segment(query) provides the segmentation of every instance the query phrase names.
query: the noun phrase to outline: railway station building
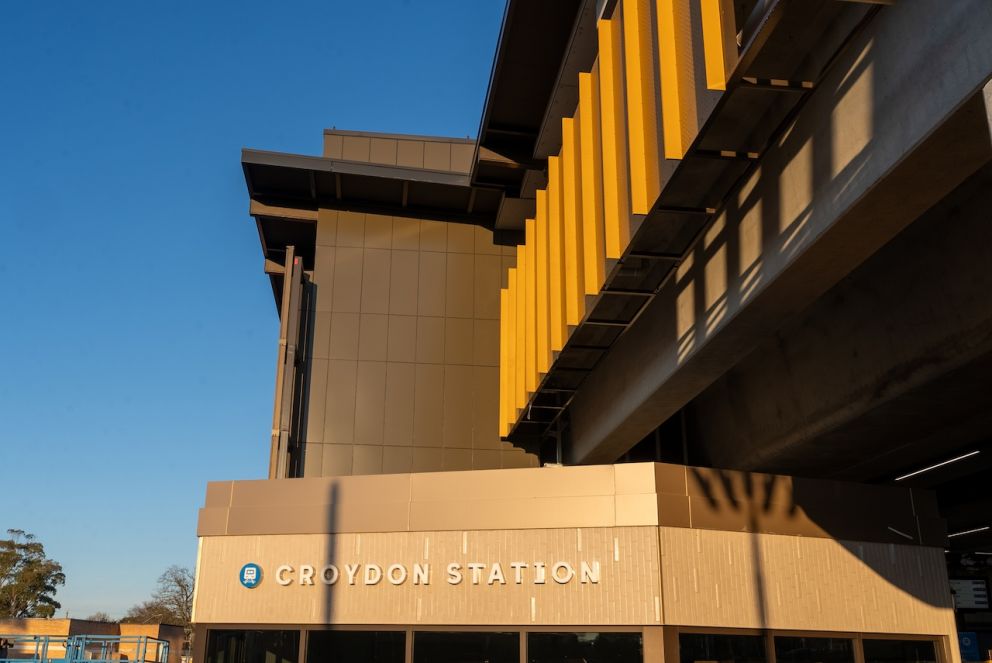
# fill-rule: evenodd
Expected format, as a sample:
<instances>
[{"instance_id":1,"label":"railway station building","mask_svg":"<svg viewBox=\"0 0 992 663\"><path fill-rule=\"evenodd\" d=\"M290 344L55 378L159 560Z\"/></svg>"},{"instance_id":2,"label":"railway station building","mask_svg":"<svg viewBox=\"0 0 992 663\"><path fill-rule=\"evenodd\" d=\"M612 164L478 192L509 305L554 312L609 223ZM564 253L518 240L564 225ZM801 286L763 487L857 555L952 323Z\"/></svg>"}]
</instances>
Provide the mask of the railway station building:
<instances>
[{"instance_id":1,"label":"railway station building","mask_svg":"<svg viewBox=\"0 0 992 663\"><path fill-rule=\"evenodd\" d=\"M992 2L980 0L508 0L476 140L325 129L319 157L244 149L241 162L279 321L268 479L210 482L199 518L194 657L198 663L569 663L930 663L990 660L992 635L988 588L992 567L992 243Z\"/></svg>"}]
</instances>

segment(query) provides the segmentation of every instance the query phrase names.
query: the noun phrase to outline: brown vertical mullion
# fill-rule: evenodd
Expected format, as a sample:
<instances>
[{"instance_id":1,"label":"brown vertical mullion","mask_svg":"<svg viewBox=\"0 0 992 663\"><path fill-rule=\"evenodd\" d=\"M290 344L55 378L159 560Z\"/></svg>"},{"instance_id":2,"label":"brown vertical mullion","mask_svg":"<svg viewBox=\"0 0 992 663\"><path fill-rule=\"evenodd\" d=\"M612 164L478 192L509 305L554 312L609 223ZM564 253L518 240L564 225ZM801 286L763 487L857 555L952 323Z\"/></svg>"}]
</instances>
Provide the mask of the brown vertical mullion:
<instances>
[{"instance_id":1,"label":"brown vertical mullion","mask_svg":"<svg viewBox=\"0 0 992 663\"><path fill-rule=\"evenodd\" d=\"M205 657L206 647L209 630L203 625L194 625L193 634L193 644L191 648L192 663L205 663Z\"/></svg>"},{"instance_id":2,"label":"brown vertical mullion","mask_svg":"<svg viewBox=\"0 0 992 663\"><path fill-rule=\"evenodd\" d=\"M279 344L277 359L276 379L270 455L269 479L278 478L281 437L281 428L284 394L286 353L288 342L288 328L292 282L292 268L295 256L295 247L291 245L286 248L283 278L282 298L280 304L280 321Z\"/></svg>"},{"instance_id":3,"label":"brown vertical mullion","mask_svg":"<svg viewBox=\"0 0 992 663\"><path fill-rule=\"evenodd\" d=\"M863 648L863 634L859 633L853 638L853 643L854 663L865 663Z\"/></svg>"},{"instance_id":4,"label":"brown vertical mullion","mask_svg":"<svg viewBox=\"0 0 992 663\"><path fill-rule=\"evenodd\" d=\"M297 663L306 663L307 656L306 655L307 644L309 635L309 630L303 627L299 632L298 657Z\"/></svg>"},{"instance_id":5,"label":"brown vertical mullion","mask_svg":"<svg viewBox=\"0 0 992 663\"><path fill-rule=\"evenodd\" d=\"M958 643L953 641L948 635L938 636L933 642L938 663L950 663L954 660L953 653L951 648L958 645Z\"/></svg>"},{"instance_id":6,"label":"brown vertical mullion","mask_svg":"<svg viewBox=\"0 0 992 663\"><path fill-rule=\"evenodd\" d=\"M287 264L284 279L290 279L288 311L288 319L286 325L284 364L282 383L283 396L280 403L279 444L277 463L277 478L287 478L289 474L289 444L297 431L292 430L293 398L297 376L296 359L301 316L300 303L302 296L302 265L299 257L293 256L291 264Z\"/></svg>"}]
</instances>

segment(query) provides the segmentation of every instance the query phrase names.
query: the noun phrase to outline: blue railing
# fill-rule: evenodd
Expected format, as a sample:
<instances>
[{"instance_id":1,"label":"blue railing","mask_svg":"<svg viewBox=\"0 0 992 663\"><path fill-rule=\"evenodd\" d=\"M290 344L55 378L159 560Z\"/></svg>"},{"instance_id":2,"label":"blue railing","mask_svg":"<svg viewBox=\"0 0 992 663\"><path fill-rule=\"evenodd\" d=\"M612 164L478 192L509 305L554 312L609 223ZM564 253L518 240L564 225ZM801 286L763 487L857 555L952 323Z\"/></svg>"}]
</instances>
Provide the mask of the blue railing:
<instances>
[{"instance_id":1,"label":"blue railing","mask_svg":"<svg viewBox=\"0 0 992 663\"><path fill-rule=\"evenodd\" d=\"M124 661L139 663L168 663L169 645L167 641L143 635L121 636L86 635L67 636L49 635L9 635L0 633L0 663L24 663L28 661L42 663L120 663Z\"/></svg>"}]
</instances>

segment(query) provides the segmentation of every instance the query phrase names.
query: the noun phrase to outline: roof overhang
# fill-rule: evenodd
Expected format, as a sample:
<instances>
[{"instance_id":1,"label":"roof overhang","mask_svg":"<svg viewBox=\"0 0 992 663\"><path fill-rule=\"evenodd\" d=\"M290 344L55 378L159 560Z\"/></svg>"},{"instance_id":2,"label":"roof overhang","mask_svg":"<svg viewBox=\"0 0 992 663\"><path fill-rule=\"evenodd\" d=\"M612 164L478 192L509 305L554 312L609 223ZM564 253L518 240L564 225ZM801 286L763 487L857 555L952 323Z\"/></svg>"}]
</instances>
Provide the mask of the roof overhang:
<instances>
[{"instance_id":1,"label":"roof overhang","mask_svg":"<svg viewBox=\"0 0 992 663\"><path fill-rule=\"evenodd\" d=\"M474 185L499 186L509 199L518 199L521 203L504 209L497 222L499 228L522 229L526 218L533 215L535 190L545 185L546 155L537 149L550 102L557 90L561 76L562 63L568 53L577 21L584 7L596 5L604 0L507 0L478 135L478 146L471 176Z\"/></svg>"},{"instance_id":2,"label":"roof overhang","mask_svg":"<svg viewBox=\"0 0 992 663\"><path fill-rule=\"evenodd\" d=\"M533 163L537 138L545 117L547 107L557 82L560 68L583 0L508 0L505 11L478 136L480 145L518 163ZM477 179L481 173L473 172L473 179Z\"/></svg>"},{"instance_id":3,"label":"roof overhang","mask_svg":"<svg viewBox=\"0 0 992 663\"><path fill-rule=\"evenodd\" d=\"M503 195L498 188L471 186L468 174L338 160L327 158L245 149L242 153L242 165L251 198L268 205L315 210L319 208L338 209L474 224L493 229Z\"/></svg>"},{"instance_id":4,"label":"roof overhang","mask_svg":"<svg viewBox=\"0 0 992 663\"><path fill-rule=\"evenodd\" d=\"M255 219L265 260L282 263L287 246L293 245L297 256L303 259L305 269L313 269L315 251L317 209L331 209L478 225L494 231L494 242L504 244L516 244L523 240L520 230L497 228L497 219L514 205L499 188L472 185L470 174L386 165L266 151L243 149L242 166L250 198L250 213ZM277 302L280 296L280 275L269 270Z\"/></svg>"}]
</instances>

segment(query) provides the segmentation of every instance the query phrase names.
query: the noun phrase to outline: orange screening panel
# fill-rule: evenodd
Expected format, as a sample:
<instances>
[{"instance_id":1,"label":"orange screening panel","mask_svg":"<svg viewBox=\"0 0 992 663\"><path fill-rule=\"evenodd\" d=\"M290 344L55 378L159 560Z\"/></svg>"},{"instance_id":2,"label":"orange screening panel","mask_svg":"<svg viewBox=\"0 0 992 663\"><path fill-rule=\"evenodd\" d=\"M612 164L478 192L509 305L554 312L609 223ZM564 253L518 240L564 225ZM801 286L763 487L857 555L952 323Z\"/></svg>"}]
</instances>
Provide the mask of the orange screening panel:
<instances>
[{"instance_id":1,"label":"orange screening panel","mask_svg":"<svg viewBox=\"0 0 992 663\"><path fill-rule=\"evenodd\" d=\"M733 0L700 0L701 6L702 31L704 47L707 88L713 90L725 90L727 80L738 60Z\"/></svg>"},{"instance_id":2,"label":"orange screening panel","mask_svg":"<svg viewBox=\"0 0 992 663\"><path fill-rule=\"evenodd\" d=\"M509 268L508 273L508 286L505 290L507 303L506 339L507 345L507 362L506 371L504 375L507 404L506 414L509 429L516 420L517 406L517 381L516 376L518 360L517 351L517 337L516 320L517 316L516 295L516 268Z\"/></svg>"},{"instance_id":3,"label":"orange screening panel","mask_svg":"<svg viewBox=\"0 0 992 663\"><path fill-rule=\"evenodd\" d=\"M537 370L539 374L538 381L540 381L540 376L547 373L551 362L550 352L549 301L548 229L547 200L547 192L539 189L536 193L535 238L536 260L535 264L536 276L537 345Z\"/></svg>"},{"instance_id":4,"label":"orange screening panel","mask_svg":"<svg viewBox=\"0 0 992 663\"><path fill-rule=\"evenodd\" d=\"M623 22L624 51L630 176L631 211L635 214L648 214L660 191L659 143L656 125L657 119L657 93L655 83L650 0L623 0L620 8Z\"/></svg>"},{"instance_id":5,"label":"orange screening panel","mask_svg":"<svg viewBox=\"0 0 992 663\"><path fill-rule=\"evenodd\" d=\"M510 357L508 337L509 319L509 297L507 288L500 288L500 323L499 374L499 436L504 437L508 434L511 423L510 414L511 409L510 405L509 388L507 377L512 361Z\"/></svg>"},{"instance_id":6,"label":"orange screening panel","mask_svg":"<svg viewBox=\"0 0 992 663\"><path fill-rule=\"evenodd\" d=\"M562 123L562 139L561 162L562 166L565 273L565 299L566 321L569 326L578 326L584 314L584 298L583 255L581 225L582 204L581 189L581 156L579 152L579 139L577 127L580 120L578 111L575 118L563 118Z\"/></svg>"},{"instance_id":7,"label":"orange screening panel","mask_svg":"<svg viewBox=\"0 0 992 663\"><path fill-rule=\"evenodd\" d=\"M621 24L618 19L600 20L598 25L599 55L598 61L601 122L601 148L603 173L610 174L603 179L603 201L605 252L606 258L619 259L628 246L630 238L626 136L626 110L624 105L623 78L623 62Z\"/></svg>"},{"instance_id":8,"label":"orange screening panel","mask_svg":"<svg viewBox=\"0 0 992 663\"><path fill-rule=\"evenodd\" d=\"M537 374L536 361L537 357L536 290L536 232L534 219L526 219L525 224L525 251L526 259L525 282L525 352L525 385L528 392L533 393L537 388Z\"/></svg>"},{"instance_id":9,"label":"orange screening panel","mask_svg":"<svg viewBox=\"0 0 992 663\"><path fill-rule=\"evenodd\" d=\"M603 210L603 185L600 115L598 65L594 65L591 74L579 73L579 98L581 174L583 256L584 260L584 294L597 295L604 284L605 260Z\"/></svg>"},{"instance_id":10,"label":"orange screening panel","mask_svg":"<svg viewBox=\"0 0 992 663\"><path fill-rule=\"evenodd\" d=\"M509 286L501 298L501 345L501 373L505 388L501 384L502 432L510 432L517 416L552 365L556 353L566 345L571 326L580 325L585 314L585 296L598 294L604 285L606 259L622 259L630 241L631 216L648 214L660 193L661 158L682 158L698 132L697 99L703 84L695 75L697 51L705 58L706 88L723 90L738 58L732 0L620 0L611 17L597 21L598 56L591 71L578 74L579 102L574 117L562 118L562 146L559 155L548 157L548 187L536 193L536 215L525 224L525 244L518 248L517 266L509 272Z\"/></svg>"},{"instance_id":11,"label":"orange screening panel","mask_svg":"<svg viewBox=\"0 0 992 663\"><path fill-rule=\"evenodd\" d=\"M547 190L548 204L549 242L549 318L551 351L556 352L562 349L567 339L567 332L565 312L564 239L562 204L561 159L553 156L548 158L548 172L549 182Z\"/></svg>"},{"instance_id":12,"label":"orange screening panel","mask_svg":"<svg viewBox=\"0 0 992 663\"><path fill-rule=\"evenodd\" d=\"M525 279L524 272L526 265L525 252L522 247L518 247L514 294L516 311L515 328L516 344L515 379L515 405L518 409L526 407L527 395L525 379L525 359L526 355L525 330L526 311L525 294Z\"/></svg>"},{"instance_id":13,"label":"orange screening panel","mask_svg":"<svg viewBox=\"0 0 992 663\"><path fill-rule=\"evenodd\" d=\"M692 53L692 31L690 11L690 3L699 0L657 0L656 10L659 45L660 78L664 143L664 157L671 159L682 159L698 131Z\"/></svg>"}]
</instances>

